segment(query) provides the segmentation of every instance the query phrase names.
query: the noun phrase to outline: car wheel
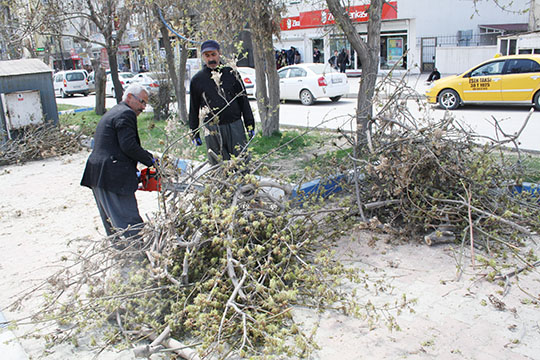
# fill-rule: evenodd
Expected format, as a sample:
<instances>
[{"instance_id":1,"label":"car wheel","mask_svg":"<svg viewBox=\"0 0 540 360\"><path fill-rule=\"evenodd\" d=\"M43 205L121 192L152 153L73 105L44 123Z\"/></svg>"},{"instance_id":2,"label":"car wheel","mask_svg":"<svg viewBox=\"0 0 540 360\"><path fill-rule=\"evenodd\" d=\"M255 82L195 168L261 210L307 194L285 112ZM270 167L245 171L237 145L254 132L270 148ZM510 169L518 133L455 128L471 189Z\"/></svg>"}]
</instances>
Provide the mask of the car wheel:
<instances>
[{"instance_id":1,"label":"car wheel","mask_svg":"<svg viewBox=\"0 0 540 360\"><path fill-rule=\"evenodd\" d=\"M330 97L330 99L332 102L336 102L340 100L342 96L336 96L334 97Z\"/></svg>"},{"instance_id":2,"label":"car wheel","mask_svg":"<svg viewBox=\"0 0 540 360\"><path fill-rule=\"evenodd\" d=\"M305 89L301 91L300 96L300 100L303 105L312 105L314 102L314 98L312 94L309 90Z\"/></svg>"},{"instance_id":3,"label":"car wheel","mask_svg":"<svg viewBox=\"0 0 540 360\"><path fill-rule=\"evenodd\" d=\"M535 94L533 100L534 98L533 102L534 100L534 106L536 110L540 110L540 91Z\"/></svg>"},{"instance_id":4,"label":"car wheel","mask_svg":"<svg viewBox=\"0 0 540 360\"><path fill-rule=\"evenodd\" d=\"M85 97L89 95L89 92L85 92L84 91L83 96L85 96Z\"/></svg>"},{"instance_id":5,"label":"car wheel","mask_svg":"<svg viewBox=\"0 0 540 360\"><path fill-rule=\"evenodd\" d=\"M60 92L60 96L63 98L66 98L67 96L63 90L61 88Z\"/></svg>"},{"instance_id":6,"label":"car wheel","mask_svg":"<svg viewBox=\"0 0 540 360\"><path fill-rule=\"evenodd\" d=\"M440 93L439 98L439 105L443 108L449 110L453 110L457 108L460 104L460 98L458 94L458 93L453 90L449 89L445 89Z\"/></svg>"}]
</instances>

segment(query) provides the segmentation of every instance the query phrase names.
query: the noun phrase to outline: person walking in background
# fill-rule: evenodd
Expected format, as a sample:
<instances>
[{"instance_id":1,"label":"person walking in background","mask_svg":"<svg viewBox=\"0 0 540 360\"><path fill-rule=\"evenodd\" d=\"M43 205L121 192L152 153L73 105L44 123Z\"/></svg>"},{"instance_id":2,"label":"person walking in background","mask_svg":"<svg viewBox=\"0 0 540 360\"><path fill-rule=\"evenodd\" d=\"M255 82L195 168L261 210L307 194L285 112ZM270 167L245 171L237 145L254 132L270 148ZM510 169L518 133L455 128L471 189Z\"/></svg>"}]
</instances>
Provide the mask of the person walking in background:
<instances>
[{"instance_id":1,"label":"person walking in background","mask_svg":"<svg viewBox=\"0 0 540 360\"><path fill-rule=\"evenodd\" d=\"M346 71L346 67L349 63L349 57L344 47L339 54L339 55L337 59L338 66L341 73L345 73Z\"/></svg>"},{"instance_id":2,"label":"person walking in background","mask_svg":"<svg viewBox=\"0 0 540 360\"><path fill-rule=\"evenodd\" d=\"M280 68L288 65L287 60L287 51L284 49L281 50L280 64Z\"/></svg>"},{"instance_id":3,"label":"person walking in background","mask_svg":"<svg viewBox=\"0 0 540 360\"><path fill-rule=\"evenodd\" d=\"M294 56L294 64L300 64L301 62L301 56L298 50L296 48Z\"/></svg>"},{"instance_id":4,"label":"person walking in background","mask_svg":"<svg viewBox=\"0 0 540 360\"><path fill-rule=\"evenodd\" d=\"M315 48L314 46L313 53L313 62L315 63L319 63L321 58L321 53L316 46Z\"/></svg>"},{"instance_id":5,"label":"person walking in background","mask_svg":"<svg viewBox=\"0 0 540 360\"><path fill-rule=\"evenodd\" d=\"M338 63L338 51L336 50L334 50L334 54L333 56L329 58L328 62L333 68L337 70L339 68Z\"/></svg>"},{"instance_id":6,"label":"person walking in background","mask_svg":"<svg viewBox=\"0 0 540 360\"><path fill-rule=\"evenodd\" d=\"M143 220L140 216L135 195L138 186L137 163L141 163L150 167L156 161L151 153L142 148L137 127L137 117L145 108L148 101L148 93L140 84L132 84L125 90L122 101L111 109L102 117L97 126L94 137L94 147L87 161L81 182L82 186L89 187L92 191L107 235L112 235L116 229L130 229L123 234L127 238L137 235L143 226Z\"/></svg>"},{"instance_id":7,"label":"person walking in background","mask_svg":"<svg viewBox=\"0 0 540 360\"><path fill-rule=\"evenodd\" d=\"M210 153L209 160L211 164L215 164L219 161L211 155L210 150L224 160L229 160L231 155L238 156L246 145L246 130L250 138L254 136L255 124L251 108L239 75L230 68L221 64L220 59L220 45L215 40L206 40L201 47L201 52L204 63L203 68L195 74L190 83L190 100L189 123L193 141L196 146L202 145L199 128L203 125L206 145Z\"/></svg>"},{"instance_id":8,"label":"person walking in background","mask_svg":"<svg viewBox=\"0 0 540 360\"><path fill-rule=\"evenodd\" d=\"M291 47L287 52L287 65L293 65L294 63L295 54L296 50L295 47L291 46Z\"/></svg>"}]
</instances>

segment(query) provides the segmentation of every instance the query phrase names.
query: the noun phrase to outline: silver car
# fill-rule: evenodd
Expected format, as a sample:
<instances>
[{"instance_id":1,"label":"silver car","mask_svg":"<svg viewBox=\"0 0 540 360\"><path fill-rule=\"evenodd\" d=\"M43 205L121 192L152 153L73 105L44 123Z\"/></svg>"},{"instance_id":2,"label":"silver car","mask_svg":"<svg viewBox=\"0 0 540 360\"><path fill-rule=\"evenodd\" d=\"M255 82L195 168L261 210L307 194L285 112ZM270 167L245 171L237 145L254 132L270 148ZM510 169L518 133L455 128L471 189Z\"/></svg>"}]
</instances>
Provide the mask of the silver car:
<instances>
[{"instance_id":1,"label":"silver car","mask_svg":"<svg viewBox=\"0 0 540 360\"><path fill-rule=\"evenodd\" d=\"M53 75L53 80L55 95L64 98L68 96L72 96L75 94L81 94L85 96L89 95L89 89L88 85L87 72L83 70L69 70L59 72Z\"/></svg>"}]
</instances>

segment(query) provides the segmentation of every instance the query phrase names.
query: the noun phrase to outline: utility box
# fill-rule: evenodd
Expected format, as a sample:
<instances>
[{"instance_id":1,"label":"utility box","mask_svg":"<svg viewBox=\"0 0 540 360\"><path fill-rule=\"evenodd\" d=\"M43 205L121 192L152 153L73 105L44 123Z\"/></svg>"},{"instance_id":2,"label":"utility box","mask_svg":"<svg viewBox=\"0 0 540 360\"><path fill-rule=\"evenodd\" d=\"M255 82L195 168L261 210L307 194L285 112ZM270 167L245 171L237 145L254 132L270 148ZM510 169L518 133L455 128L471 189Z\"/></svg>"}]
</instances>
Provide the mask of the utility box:
<instances>
[{"instance_id":1,"label":"utility box","mask_svg":"<svg viewBox=\"0 0 540 360\"><path fill-rule=\"evenodd\" d=\"M52 73L52 69L40 60L36 59L21 59L19 60L8 60L0 61L0 145L5 143L7 139L17 137L24 131L24 127L31 124L45 123L49 125L58 125L58 113L54 91Z\"/></svg>"},{"instance_id":2,"label":"utility box","mask_svg":"<svg viewBox=\"0 0 540 360\"><path fill-rule=\"evenodd\" d=\"M7 128L8 138L11 138L11 132L29 125L36 124L40 124L44 122L43 112L40 94L39 90L29 90L2 94L2 101L5 114Z\"/></svg>"}]
</instances>

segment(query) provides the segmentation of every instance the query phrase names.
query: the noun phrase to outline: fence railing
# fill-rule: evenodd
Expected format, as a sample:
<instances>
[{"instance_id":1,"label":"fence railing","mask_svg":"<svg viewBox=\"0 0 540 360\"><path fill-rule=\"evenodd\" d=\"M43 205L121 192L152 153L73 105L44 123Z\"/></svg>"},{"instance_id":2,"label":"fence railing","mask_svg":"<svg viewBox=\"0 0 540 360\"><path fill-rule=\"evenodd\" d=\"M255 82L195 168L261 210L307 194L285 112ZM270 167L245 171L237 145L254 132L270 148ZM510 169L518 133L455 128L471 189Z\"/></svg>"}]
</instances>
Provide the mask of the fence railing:
<instances>
[{"instance_id":1,"label":"fence railing","mask_svg":"<svg viewBox=\"0 0 540 360\"><path fill-rule=\"evenodd\" d=\"M460 46L478 46L497 45L497 39L498 33L481 33L479 34L453 35L439 36L433 36L437 38L436 43L438 47ZM417 41L417 45L420 45L422 39L418 38Z\"/></svg>"}]
</instances>

